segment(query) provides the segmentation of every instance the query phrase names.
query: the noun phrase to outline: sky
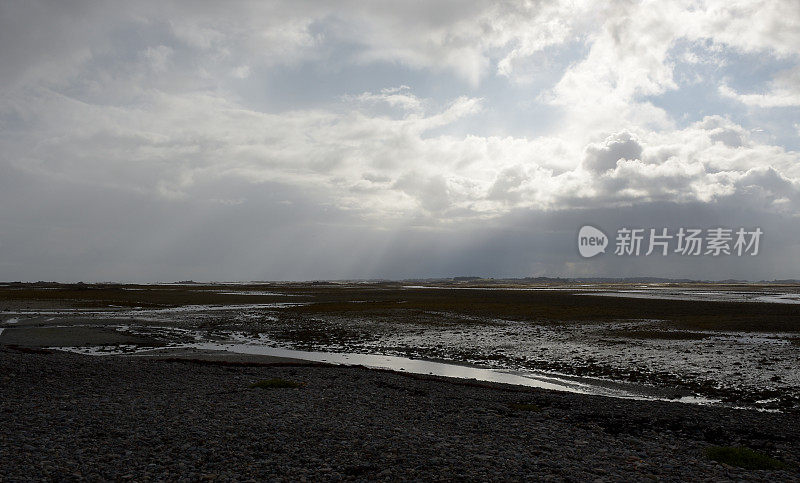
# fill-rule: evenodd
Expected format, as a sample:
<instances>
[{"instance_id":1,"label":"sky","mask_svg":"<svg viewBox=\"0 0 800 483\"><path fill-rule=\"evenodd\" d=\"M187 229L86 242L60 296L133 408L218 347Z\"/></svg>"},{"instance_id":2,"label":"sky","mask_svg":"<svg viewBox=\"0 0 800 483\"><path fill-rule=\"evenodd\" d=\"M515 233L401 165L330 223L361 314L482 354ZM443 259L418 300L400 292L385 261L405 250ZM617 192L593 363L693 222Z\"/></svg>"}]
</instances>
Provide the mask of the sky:
<instances>
[{"instance_id":1,"label":"sky","mask_svg":"<svg viewBox=\"0 0 800 483\"><path fill-rule=\"evenodd\" d=\"M800 278L800 8L796 0L770 1L370 1L154 1L124 2L0 0L0 280L101 281L387 279L464 276L505 277L654 277L750 280ZM691 256L675 252L646 255L648 236L639 255L613 253L620 229L631 228L674 234L689 226L703 231L721 228L748 233L761 229L758 253ZM578 230L593 225L609 238L606 252L586 259L578 251Z\"/></svg>"}]
</instances>

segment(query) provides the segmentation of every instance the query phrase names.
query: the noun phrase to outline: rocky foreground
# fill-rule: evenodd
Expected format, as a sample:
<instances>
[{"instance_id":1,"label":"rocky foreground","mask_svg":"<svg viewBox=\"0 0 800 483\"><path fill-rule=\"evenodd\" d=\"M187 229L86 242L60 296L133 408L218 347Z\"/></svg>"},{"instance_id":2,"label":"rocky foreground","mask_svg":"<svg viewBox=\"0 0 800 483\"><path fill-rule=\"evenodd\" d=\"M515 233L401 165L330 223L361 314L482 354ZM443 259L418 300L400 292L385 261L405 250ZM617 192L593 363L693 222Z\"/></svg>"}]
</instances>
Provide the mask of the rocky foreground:
<instances>
[{"instance_id":1,"label":"rocky foreground","mask_svg":"<svg viewBox=\"0 0 800 483\"><path fill-rule=\"evenodd\" d=\"M0 480L265 480L337 480L500 479L635 480L646 479L800 480L800 419L795 415L701 407L686 404L631 401L402 374L349 367L195 361L170 361L111 356L97 357L0 346ZM703 451L711 445L747 446L787 463L787 470L748 470L711 461ZM303 384L293 388L250 388L251 384L274 377Z\"/></svg>"}]
</instances>

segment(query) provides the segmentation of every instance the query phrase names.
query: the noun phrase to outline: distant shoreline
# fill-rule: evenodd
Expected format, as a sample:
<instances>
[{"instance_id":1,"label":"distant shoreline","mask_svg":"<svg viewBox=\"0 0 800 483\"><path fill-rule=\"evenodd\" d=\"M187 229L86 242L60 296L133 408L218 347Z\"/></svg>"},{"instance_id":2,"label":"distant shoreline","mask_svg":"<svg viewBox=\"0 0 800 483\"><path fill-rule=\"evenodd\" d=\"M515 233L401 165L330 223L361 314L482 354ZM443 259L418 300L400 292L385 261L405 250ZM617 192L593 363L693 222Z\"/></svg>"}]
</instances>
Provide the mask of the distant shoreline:
<instances>
[{"instance_id":1,"label":"distant shoreline","mask_svg":"<svg viewBox=\"0 0 800 483\"><path fill-rule=\"evenodd\" d=\"M728 279L710 280L681 278L677 279L657 277L522 277L516 278L494 277L445 277L390 279L373 278L361 279L262 280L242 281L199 281L191 280L169 281L85 281L76 280L68 281L23 280L10 281L0 281L0 287L28 286L62 288L78 286L82 287L131 285L135 286L158 285L198 285L202 286L223 285L287 285L313 285L336 284L401 284L420 283L434 285L464 285L487 284L497 286L522 284L527 285L564 285L584 283L599 284L628 284L633 283L654 284L743 285L800 285L800 279L780 279L766 280Z\"/></svg>"}]
</instances>

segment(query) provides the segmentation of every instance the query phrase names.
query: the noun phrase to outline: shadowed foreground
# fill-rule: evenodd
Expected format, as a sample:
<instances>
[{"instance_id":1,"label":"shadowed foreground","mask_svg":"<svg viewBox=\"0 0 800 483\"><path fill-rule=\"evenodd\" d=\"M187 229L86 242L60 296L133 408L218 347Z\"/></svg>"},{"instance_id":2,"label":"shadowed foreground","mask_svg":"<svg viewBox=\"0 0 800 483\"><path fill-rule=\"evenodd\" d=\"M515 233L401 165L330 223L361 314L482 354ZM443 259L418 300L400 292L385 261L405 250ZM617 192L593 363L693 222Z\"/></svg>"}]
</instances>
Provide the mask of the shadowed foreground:
<instances>
[{"instance_id":1,"label":"shadowed foreground","mask_svg":"<svg viewBox=\"0 0 800 483\"><path fill-rule=\"evenodd\" d=\"M668 403L631 401L400 374L357 368L303 365L166 361L119 357L94 357L2 347L0 351L0 479L192 479L420 479L463 478L544 479L640 479L647 476L674 479L705 478L781 480L800 479L797 467L800 450L800 424L795 416ZM785 470L752 470L723 465L708 458L706 449L713 445L745 446L788 464ZM293 382L298 384L275 384L276 379Z\"/></svg>"}]
</instances>

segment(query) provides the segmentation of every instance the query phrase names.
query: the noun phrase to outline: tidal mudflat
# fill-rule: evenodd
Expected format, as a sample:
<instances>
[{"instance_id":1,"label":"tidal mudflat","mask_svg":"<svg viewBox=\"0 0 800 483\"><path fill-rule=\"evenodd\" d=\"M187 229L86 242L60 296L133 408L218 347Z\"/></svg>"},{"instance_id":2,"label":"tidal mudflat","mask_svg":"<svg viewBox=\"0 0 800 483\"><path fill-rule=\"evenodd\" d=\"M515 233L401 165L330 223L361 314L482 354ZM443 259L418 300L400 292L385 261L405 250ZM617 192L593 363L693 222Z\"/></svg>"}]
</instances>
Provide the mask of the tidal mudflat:
<instances>
[{"instance_id":1,"label":"tidal mudflat","mask_svg":"<svg viewBox=\"0 0 800 483\"><path fill-rule=\"evenodd\" d=\"M24 346L61 347L96 354L141 352L154 349L201 348L267 354L282 350L298 350L316 354L310 359L344 363L337 354L351 354L353 363L407 370L408 361L427 361L486 369L554 381L567 388L588 387L590 392L698 402L755 409L797 412L800 404L800 304L789 303L800 296L799 286L771 284L600 284L442 283L312 283L105 285L7 284L0 289L0 343ZM390 361L382 365L368 362L379 355Z\"/></svg>"}]
</instances>

